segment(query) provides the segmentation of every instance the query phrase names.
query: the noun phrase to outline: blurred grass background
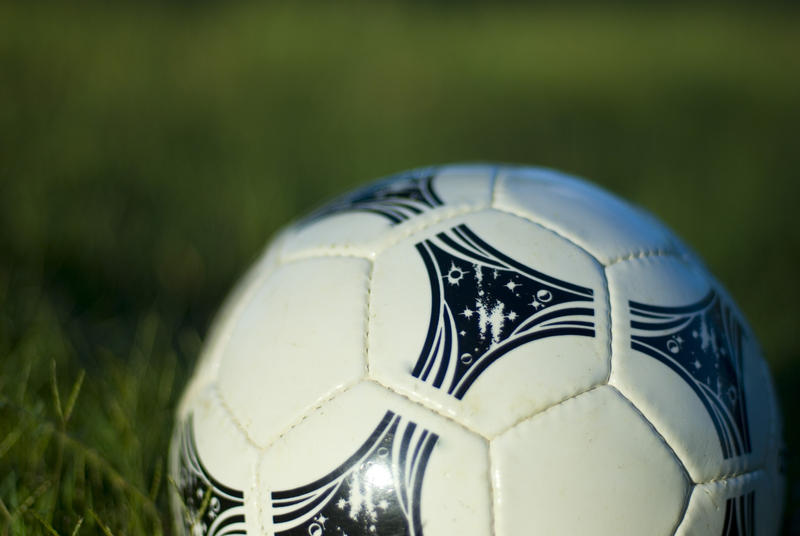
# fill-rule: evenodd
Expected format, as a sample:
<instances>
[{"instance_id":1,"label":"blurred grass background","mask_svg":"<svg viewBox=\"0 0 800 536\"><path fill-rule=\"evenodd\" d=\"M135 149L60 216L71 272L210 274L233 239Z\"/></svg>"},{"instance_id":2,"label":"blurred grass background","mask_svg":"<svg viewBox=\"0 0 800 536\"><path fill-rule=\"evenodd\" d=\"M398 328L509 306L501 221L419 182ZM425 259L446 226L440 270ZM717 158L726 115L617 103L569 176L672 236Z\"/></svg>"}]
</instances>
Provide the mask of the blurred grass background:
<instances>
[{"instance_id":1,"label":"blurred grass background","mask_svg":"<svg viewBox=\"0 0 800 536\"><path fill-rule=\"evenodd\" d=\"M797 415L800 398L798 245L800 80L800 10L785 6L545 6L497 5L200 3L89 4L0 2L0 534L170 534L163 465L176 402L214 312L230 286L279 225L337 193L372 178L423 164L484 160L547 165L590 178L654 212L695 247L737 299L760 338L780 390L786 420L790 484L786 533L800 533Z\"/></svg>"}]
</instances>

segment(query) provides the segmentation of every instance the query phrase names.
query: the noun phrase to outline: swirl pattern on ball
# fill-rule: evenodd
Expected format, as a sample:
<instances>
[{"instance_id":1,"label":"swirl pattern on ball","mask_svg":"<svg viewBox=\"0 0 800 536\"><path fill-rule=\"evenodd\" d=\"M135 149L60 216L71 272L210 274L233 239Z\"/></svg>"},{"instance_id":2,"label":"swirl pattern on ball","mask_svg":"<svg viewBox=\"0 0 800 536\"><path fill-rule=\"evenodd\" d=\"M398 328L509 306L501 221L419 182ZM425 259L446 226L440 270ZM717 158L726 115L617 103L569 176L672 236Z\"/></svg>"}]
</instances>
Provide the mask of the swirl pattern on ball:
<instances>
[{"instance_id":1,"label":"swirl pattern on ball","mask_svg":"<svg viewBox=\"0 0 800 536\"><path fill-rule=\"evenodd\" d=\"M751 448L742 371L742 358L741 354L743 331L729 307L725 306L716 292L712 291L697 303L679 307L664 307L631 302L632 328L631 348L645 353L667 365L689 385L703 403L714 424L724 456L728 458L749 453Z\"/></svg>"},{"instance_id":2,"label":"swirl pattern on ball","mask_svg":"<svg viewBox=\"0 0 800 536\"><path fill-rule=\"evenodd\" d=\"M509 351L521 345L541 338L565 335L594 336L592 290L560 280L537 271L516 261L492 247L463 224L417 244L416 249L424 260L431 284L431 317L427 336L412 375L461 399L483 371Z\"/></svg>"},{"instance_id":3,"label":"swirl pattern on ball","mask_svg":"<svg viewBox=\"0 0 800 536\"><path fill-rule=\"evenodd\" d=\"M194 435L193 420L191 415L186 421L180 434L179 472L178 487L186 510L183 517L184 527L188 533L195 535L221 536L246 535L244 508L244 496L242 492L225 485L214 478L201 461L198 453Z\"/></svg>"},{"instance_id":4,"label":"swirl pattern on ball","mask_svg":"<svg viewBox=\"0 0 800 536\"><path fill-rule=\"evenodd\" d=\"M273 522L279 536L321 536L325 534L340 536L365 534L390 534L400 536L421 536L420 495L426 465L438 437L414 423L388 410L381 421L363 445L347 460L328 474L313 482L290 490L272 492Z\"/></svg>"},{"instance_id":5,"label":"swirl pattern on ball","mask_svg":"<svg viewBox=\"0 0 800 536\"><path fill-rule=\"evenodd\" d=\"M357 191L339 200L333 202L311 216L308 221L312 222L339 213L357 211L369 212L382 216L390 221L392 225L396 225L430 209L444 204L433 188L434 170L424 168L399 174Z\"/></svg>"}]
</instances>

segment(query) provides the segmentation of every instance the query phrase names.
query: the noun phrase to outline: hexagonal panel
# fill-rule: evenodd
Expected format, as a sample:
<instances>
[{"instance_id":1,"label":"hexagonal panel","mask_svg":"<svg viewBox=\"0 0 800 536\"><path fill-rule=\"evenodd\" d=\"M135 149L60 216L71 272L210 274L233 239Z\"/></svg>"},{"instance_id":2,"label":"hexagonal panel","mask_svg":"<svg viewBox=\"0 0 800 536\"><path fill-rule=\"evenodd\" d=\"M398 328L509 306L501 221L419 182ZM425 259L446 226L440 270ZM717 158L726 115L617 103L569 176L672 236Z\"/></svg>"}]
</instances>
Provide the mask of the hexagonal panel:
<instances>
[{"instance_id":1,"label":"hexagonal panel","mask_svg":"<svg viewBox=\"0 0 800 536\"><path fill-rule=\"evenodd\" d=\"M488 446L486 441L428 410L370 382L365 382L339 395L309 415L266 450L260 465L259 476L264 531L278 535L313 534L423 534L432 534L485 535L491 533L491 504L488 481Z\"/></svg>"},{"instance_id":2,"label":"hexagonal panel","mask_svg":"<svg viewBox=\"0 0 800 536\"><path fill-rule=\"evenodd\" d=\"M262 445L267 444L303 414L341 388L356 381L363 375L365 364L364 350L369 262L361 259L338 257L328 257L281 265L255 289L236 320L223 353L219 376L219 387L222 397L255 441Z\"/></svg>"},{"instance_id":3,"label":"hexagonal panel","mask_svg":"<svg viewBox=\"0 0 800 536\"><path fill-rule=\"evenodd\" d=\"M368 354L371 377L419 402L442 411L489 437L536 411L606 380L609 355L607 304L601 268L591 257L555 234L521 218L491 210L447 220L407 238L376 257L371 296Z\"/></svg>"},{"instance_id":4,"label":"hexagonal panel","mask_svg":"<svg viewBox=\"0 0 800 536\"><path fill-rule=\"evenodd\" d=\"M182 400L188 400L198 391L213 383L217 378L220 358L231 330L245 303L249 301L248 294L257 287L261 279L267 275L278 266L280 246L285 235L279 234L270 242L269 246L259 259L251 266L226 298L220 309L217 313L207 335L192 378L184 393Z\"/></svg>"},{"instance_id":5,"label":"hexagonal panel","mask_svg":"<svg viewBox=\"0 0 800 536\"><path fill-rule=\"evenodd\" d=\"M672 257L654 257L624 261L607 269L612 307L612 325L614 330L611 383L635 403L673 447L696 483L752 469L763 463L767 444L777 423L773 416L774 402L767 374L754 337L749 333L734 306L711 286L702 269L684 260Z\"/></svg>"},{"instance_id":6,"label":"hexagonal panel","mask_svg":"<svg viewBox=\"0 0 800 536\"><path fill-rule=\"evenodd\" d=\"M630 535L653 534L670 535L680 520L689 487L685 473L674 455L630 403L611 387L604 386L570 399L527 420L492 441L491 452L495 502L496 536L510 536L535 532L551 535L600 534Z\"/></svg>"},{"instance_id":7,"label":"hexagonal panel","mask_svg":"<svg viewBox=\"0 0 800 536\"><path fill-rule=\"evenodd\" d=\"M258 517L253 486L255 482L254 473L258 458L258 452L235 425L229 415L220 404L213 387L208 387L198 394L189 406L186 415L179 420L171 447L170 458L170 472L177 488L172 490L173 510L178 526L183 526L186 533L225 534L236 532L254 534L258 531Z\"/></svg>"},{"instance_id":8,"label":"hexagonal panel","mask_svg":"<svg viewBox=\"0 0 800 536\"><path fill-rule=\"evenodd\" d=\"M524 214L570 238L604 263L624 256L643 251L683 249L677 239L652 216L591 183L551 170L539 168L503 168L497 174L493 206L514 213Z\"/></svg>"},{"instance_id":9,"label":"hexagonal panel","mask_svg":"<svg viewBox=\"0 0 800 536\"><path fill-rule=\"evenodd\" d=\"M684 536L702 534L730 536L737 535L775 535L779 533L782 509L782 490L767 472L760 470L729 479L696 485L693 490L684 518L675 535Z\"/></svg>"},{"instance_id":10,"label":"hexagonal panel","mask_svg":"<svg viewBox=\"0 0 800 536\"><path fill-rule=\"evenodd\" d=\"M328 254L332 251L366 257L370 257L386 243L416 227L461 212L488 205L490 198L494 167L478 165L460 165L437 168L424 168L400 173L366 186L328 204L290 229L291 240L287 241L283 250L284 257L289 259L315 253Z\"/></svg>"}]
</instances>

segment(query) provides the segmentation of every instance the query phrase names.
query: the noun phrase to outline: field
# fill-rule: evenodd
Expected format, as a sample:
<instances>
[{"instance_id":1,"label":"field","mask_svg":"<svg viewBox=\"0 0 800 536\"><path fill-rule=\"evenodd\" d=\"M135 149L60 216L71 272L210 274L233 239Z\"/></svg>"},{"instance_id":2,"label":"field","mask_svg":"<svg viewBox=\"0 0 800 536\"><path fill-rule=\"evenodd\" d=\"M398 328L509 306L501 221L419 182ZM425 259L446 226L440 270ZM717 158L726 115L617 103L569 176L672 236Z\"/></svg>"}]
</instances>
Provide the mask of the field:
<instances>
[{"instance_id":1,"label":"field","mask_svg":"<svg viewBox=\"0 0 800 536\"><path fill-rule=\"evenodd\" d=\"M800 101L800 11L773 7L547 7L397 4L292 5L148 3L138 4L0 3L0 534L171 534L164 463L176 400L191 370L210 322L225 293L278 227L349 187L375 177L419 165L457 161L497 161L546 165L587 177L649 209L687 239L736 298L758 334L780 391L787 429L789 485L786 532L800 531L800 435L795 425L800 409L799 301Z\"/></svg>"}]
</instances>

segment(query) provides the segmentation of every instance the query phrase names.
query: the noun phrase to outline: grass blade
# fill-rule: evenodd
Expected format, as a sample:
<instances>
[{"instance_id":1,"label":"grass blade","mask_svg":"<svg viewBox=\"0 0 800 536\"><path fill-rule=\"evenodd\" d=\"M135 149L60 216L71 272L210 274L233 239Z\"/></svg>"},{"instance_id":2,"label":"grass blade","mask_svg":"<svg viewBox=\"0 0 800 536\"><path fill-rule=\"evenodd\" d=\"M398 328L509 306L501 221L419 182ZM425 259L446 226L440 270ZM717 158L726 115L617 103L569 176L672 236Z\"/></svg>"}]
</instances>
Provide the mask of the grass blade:
<instances>
[{"instance_id":1,"label":"grass blade","mask_svg":"<svg viewBox=\"0 0 800 536\"><path fill-rule=\"evenodd\" d=\"M113 536L113 534L110 529L110 528L103 524L99 517L93 509L89 508L89 513L93 519L95 523L99 526L105 536Z\"/></svg>"},{"instance_id":2,"label":"grass blade","mask_svg":"<svg viewBox=\"0 0 800 536\"><path fill-rule=\"evenodd\" d=\"M80 517L77 522L71 534L71 536L77 536L79 530L83 523L84 519L83 517Z\"/></svg>"},{"instance_id":3,"label":"grass blade","mask_svg":"<svg viewBox=\"0 0 800 536\"><path fill-rule=\"evenodd\" d=\"M63 426L65 421L61 403L57 381L56 364L55 360L51 360L51 388L56 412Z\"/></svg>"},{"instance_id":4,"label":"grass blade","mask_svg":"<svg viewBox=\"0 0 800 536\"><path fill-rule=\"evenodd\" d=\"M37 511L33 510L29 513L42 524L49 534L56 536L60 536L56 530L52 526L52 525L43 518L41 516Z\"/></svg>"},{"instance_id":5,"label":"grass blade","mask_svg":"<svg viewBox=\"0 0 800 536\"><path fill-rule=\"evenodd\" d=\"M85 376L85 370L81 370L78 377L73 386L67 401L64 413L64 421L65 423L69 421L71 415L80 392Z\"/></svg>"}]
</instances>

